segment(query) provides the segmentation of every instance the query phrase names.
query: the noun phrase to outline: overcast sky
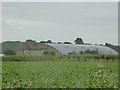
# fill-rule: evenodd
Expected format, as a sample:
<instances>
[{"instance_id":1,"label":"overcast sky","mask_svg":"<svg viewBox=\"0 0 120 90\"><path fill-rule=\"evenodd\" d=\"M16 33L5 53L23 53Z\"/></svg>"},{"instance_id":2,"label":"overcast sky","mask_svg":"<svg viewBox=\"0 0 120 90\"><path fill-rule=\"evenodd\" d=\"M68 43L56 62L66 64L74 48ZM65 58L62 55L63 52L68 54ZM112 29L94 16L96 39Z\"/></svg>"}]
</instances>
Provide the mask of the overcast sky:
<instances>
[{"instance_id":1,"label":"overcast sky","mask_svg":"<svg viewBox=\"0 0 120 90\"><path fill-rule=\"evenodd\" d=\"M64 42L65 41L75 42L73 41L78 37L82 38L86 43L90 43L94 44L97 43L101 43L103 44L107 42L113 44L118 44L118 3L112 2L102 2L104 3L97 2L99 3L91 2L84 2L86 3L81 2L75 3L71 2L64 3L66 2L61 2L53 3L55 2L48 3L38 2L32 3L34 2L20 2L14 3L10 2L12 3L2 3L2 9L3 29L2 27L3 33L3 41L11 41L15 40L24 41L27 39L32 39L38 41L38 42L42 40L49 40L49 39L56 42L60 41Z\"/></svg>"}]
</instances>

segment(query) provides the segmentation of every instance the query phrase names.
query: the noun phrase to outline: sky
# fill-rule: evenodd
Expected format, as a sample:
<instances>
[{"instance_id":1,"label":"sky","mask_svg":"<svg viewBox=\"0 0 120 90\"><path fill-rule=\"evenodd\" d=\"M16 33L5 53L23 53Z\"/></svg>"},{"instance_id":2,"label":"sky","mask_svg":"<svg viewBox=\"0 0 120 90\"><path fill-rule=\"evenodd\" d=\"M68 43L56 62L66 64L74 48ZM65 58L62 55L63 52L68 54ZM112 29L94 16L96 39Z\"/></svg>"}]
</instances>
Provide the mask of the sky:
<instances>
[{"instance_id":1,"label":"sky","mask_svg":"<svg viewBox=\"0 0 120 90\"><path fill-rule=\"evenodd\" d=\"M117 45L118 43L118 3L116 2L55 2L15 2L17 3L13 2L7 3L9 2L3 2L2 5L2 41L24 41L28 39L32 39L38 41L36 42L51 40L54 42L60 42L58 41L64 42L68 41L74 43L74 41L77 37L82 38L85 43L89 43L96 44L94 43L102 44L109 43Z\"/></svg>"}]
</instances>

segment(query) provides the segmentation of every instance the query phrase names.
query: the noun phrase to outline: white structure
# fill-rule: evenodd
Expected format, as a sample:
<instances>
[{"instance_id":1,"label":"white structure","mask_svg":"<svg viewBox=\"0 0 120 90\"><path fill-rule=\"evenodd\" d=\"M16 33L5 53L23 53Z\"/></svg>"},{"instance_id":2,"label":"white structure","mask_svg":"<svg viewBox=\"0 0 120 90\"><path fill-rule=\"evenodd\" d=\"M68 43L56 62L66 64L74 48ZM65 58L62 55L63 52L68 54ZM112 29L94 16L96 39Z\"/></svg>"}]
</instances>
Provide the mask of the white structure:
<instances>
[{"instance_id":1,"label":"white structure","mask_svg":"<svg viewBox=\"0 0 120 90\"><path fill-rule=\"evenodd\" d=\"M55 48L56 49L61 53L66 55L67 54L71 52L74 52L79 53L81 51L92 50L90 51L94 50L98 50L98 54L108 54L117 55L118 54L117 51L114 50L108 47L104 46L95 45L91 45L77 44L46 44L49 45Z\"/></svg>"}]
</instances>

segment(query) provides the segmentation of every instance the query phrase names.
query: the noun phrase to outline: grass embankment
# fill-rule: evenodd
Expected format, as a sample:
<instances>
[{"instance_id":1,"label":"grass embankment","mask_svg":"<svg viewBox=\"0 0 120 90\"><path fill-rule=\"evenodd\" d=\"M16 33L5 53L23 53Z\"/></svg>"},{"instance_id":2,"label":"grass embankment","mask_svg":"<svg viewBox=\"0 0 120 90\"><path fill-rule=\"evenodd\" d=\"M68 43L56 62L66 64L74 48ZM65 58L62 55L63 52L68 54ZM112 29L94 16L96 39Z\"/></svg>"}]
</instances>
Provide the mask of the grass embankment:
<instances>
[{"instance_id":1,"label":"grass embankment","mask_svg":"<svg viewBox=\"0 0 120 90\"><path fill-rule=\"evenodd\" d=\"M118 60L118 55L100 55L96 54L98 55L88 54L83 54L81 55L12 55L4 56L2 57L2 61L52 61L50 60L54 61L61 60L66 60L71 61L69 60L76 61L89 61L102 60L106 61L109 60L109 61L113 60L111 61Z\"/></svg>"},{"instance_id":2,"label":"grass embankment","mask_svg":"<svg viewBox=\"0 0 120 90\"><path fill-rule=\"evenodd\" d=\"M2 87L5 88L118 88L118 67L117 56L105 55L65 55L67 56L62 55L56 56L51 56L48 55L44 56L3 56L2 71L3 69L2 78ZM28 61L28 62L16 62L18 61ZM33 61L31 62L30 63L29 61Z\"/></svg>"}]
</instances>

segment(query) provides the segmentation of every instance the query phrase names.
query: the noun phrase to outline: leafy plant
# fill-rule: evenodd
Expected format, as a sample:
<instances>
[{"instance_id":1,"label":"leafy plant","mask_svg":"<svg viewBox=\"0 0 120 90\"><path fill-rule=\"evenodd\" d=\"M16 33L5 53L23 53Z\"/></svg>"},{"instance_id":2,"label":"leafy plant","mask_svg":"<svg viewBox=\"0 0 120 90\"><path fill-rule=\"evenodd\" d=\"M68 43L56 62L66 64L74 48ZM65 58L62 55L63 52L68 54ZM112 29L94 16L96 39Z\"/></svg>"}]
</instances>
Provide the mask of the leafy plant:
<instances>
[{"instance_id":1,"label":"leafy plant","mask_svg":"<svg viewBox=\"0 0 120 90\"><path fill-rule=\"evenodd\" d=\"M99 61L87 61L89 62L80 61L74 62L76 61L66 61L68 60L63 61L59 60L60 61L40 61L34 62L36 61L30 62L13 62L5 61L7 62L2 62L2 88L118 88L118 65L116 61L106 62L108 61L97 62Z\"/></svg>"}]
</instances>

